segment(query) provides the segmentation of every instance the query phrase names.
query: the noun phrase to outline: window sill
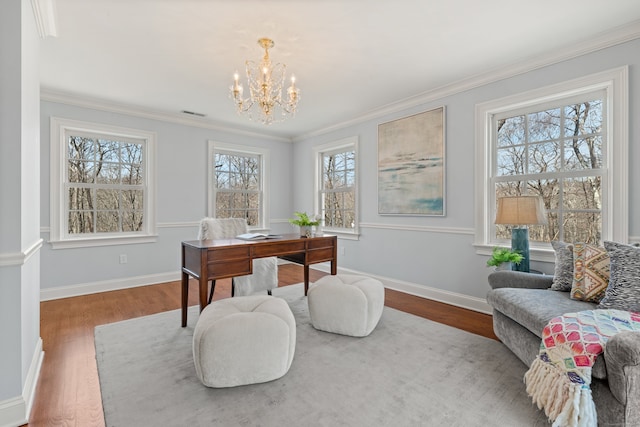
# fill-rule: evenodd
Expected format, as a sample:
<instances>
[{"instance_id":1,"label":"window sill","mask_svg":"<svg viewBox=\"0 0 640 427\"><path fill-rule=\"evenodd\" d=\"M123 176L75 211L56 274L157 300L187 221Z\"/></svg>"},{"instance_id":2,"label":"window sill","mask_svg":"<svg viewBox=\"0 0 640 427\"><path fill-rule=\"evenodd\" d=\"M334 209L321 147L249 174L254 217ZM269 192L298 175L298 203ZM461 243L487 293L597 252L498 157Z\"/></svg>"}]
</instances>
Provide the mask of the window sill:
<instances>
[{"instance_id":1,"label":"window sill","mask_svg":"<svg viewBox=\"0 0 640 427\"><path fill-rule=\"evenodd\" d=\"M350 240L359 240L360 233L340 231L336 230L323 228L322 233L324 235L334 235L338 237L339 239Z\"/></svg>"},{"instance_id":2,"label":"window sill","mask_svg":"<svg viewBox=\"0 0 640 427\"><path fill-rule=\"evenodd\" d=\"M51 243L52 249L67 249L76 248L95 247L121 245L131 244L152 243L157 242L157 235L136 235L134 236L95 237L87 238L77 238L61 240L51 240L47 243Z\"/></svg>"},{"instance_id":3,"label":"window sill","mask_svg":"<svg viewBox=\"0 0 640 427\"><path fill-rule=\"evenodd\" d=\"M550 248L535 247L531 246L530 249L530 259L533 261L548 262L555 263L555 252ZM501 244L490 245L486 244L474 244L476 254L481 255L491 256L494 246L511 248L509 244L505 245Z\"/></svg>"}]
</instances>

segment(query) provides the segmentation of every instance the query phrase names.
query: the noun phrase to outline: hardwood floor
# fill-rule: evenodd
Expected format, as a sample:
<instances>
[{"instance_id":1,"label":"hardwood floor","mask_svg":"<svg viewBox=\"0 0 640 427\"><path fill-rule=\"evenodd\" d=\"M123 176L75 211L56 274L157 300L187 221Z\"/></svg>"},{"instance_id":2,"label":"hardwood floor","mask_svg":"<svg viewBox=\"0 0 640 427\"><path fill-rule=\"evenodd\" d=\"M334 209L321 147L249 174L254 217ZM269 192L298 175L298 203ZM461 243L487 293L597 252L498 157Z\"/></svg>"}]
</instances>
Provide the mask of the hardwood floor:
<instances>
[{"instance_id":1,"label":"hardwood floor","mask_svg":"<svg viewBox=\"0 0 640 427\"><path fill-rule=\"evenodd\" d=\"M83 427L104 426L101 397L96 364L93 334L95 326L180 308L180 282L169 282L160 284L44 302L41 303L41 335L45 352L29 426L79 426ZM494 339L491 316L471 311L391 290L386 290L385 302L387 306ZM279 287L301 282L302 267L291 264L279 266ZM230 279L217 282L214 300L230 297ZM198 304L197 282L191 279L189 306ZM313 282L326 274L311 269L309 279Z\"/></svg>"}]
</instances>

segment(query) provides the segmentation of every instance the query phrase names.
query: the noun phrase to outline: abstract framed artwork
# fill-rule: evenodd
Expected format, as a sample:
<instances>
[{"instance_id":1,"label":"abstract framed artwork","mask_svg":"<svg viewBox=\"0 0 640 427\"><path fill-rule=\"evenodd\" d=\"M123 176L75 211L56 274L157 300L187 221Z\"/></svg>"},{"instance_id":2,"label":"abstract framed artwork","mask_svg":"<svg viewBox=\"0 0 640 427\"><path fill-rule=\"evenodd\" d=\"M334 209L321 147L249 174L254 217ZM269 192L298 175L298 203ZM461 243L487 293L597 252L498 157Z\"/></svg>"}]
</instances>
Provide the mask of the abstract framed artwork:
<instances>
[{"instance_id":1,"label":"abstract framed artwork","mask_svg":"<svg viewBox=\"0 0 640 427\"><path fill-rule=\"evenodd\" d=\"M382 215L406 215L445 216L445 106L404 118L378 125L378 213Z\"/></svg>"}]
</instances>

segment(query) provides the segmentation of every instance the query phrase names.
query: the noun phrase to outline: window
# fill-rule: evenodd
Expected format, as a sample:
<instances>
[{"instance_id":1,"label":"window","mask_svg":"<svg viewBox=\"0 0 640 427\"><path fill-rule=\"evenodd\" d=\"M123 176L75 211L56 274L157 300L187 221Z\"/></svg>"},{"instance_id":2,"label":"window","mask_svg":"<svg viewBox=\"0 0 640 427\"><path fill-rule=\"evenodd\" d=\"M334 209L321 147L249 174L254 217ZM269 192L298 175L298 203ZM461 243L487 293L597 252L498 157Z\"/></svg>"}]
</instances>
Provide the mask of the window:
<instances>
[{"instance_id":1,"label":"window","mask_svg":"<svg viewBox=\"0 0 640 427\"><path fill-rule=\"evenodd\" d=\"M210 142L210 164L209 168L210 196L210 215L219 218L245 218L249 227L253 229L264 229L268 227L265 198L265 189L263 184L265 181L268 152L260 149Z\"/></svg>"},{"instance_id":2,"label":"window","mask_svg":"<svg viewBox=\"0 0 640 427\"><path fill-rule=\"evenodd\" d=\"M598 244L602 236L602 180L606 171L602 161L606 151L605 117L606 103L604 91L584 95L569 104L565 101L559 105L546 107L540 106L530 108L516 115L512 113L494 115L492 125L496 131L492 162L497 166L491 177L497 198L504 196L533 195L542 197L547 213L548 225L529 226L531 242L547 242L557 240ZM511 226L496 225L496 239L510 240Z\"/></svg>"},{"instance_id":3,"label":"window","mask_svg":"<svg viewBox=\"0 0 640 427\"><path fill-rule=\"evenodd\" d=\"M153 202L153 148L155 144L155 135L147 132L55 118L51 118L52 134L51 150L52 181L51 240L54 247L88 246L146 241L154 241L155 228Z\"/></svg>"},{"instance_id":4,"label":"window","mask_svg":"<svg viewBox=\"0 0 640 427\"><path fill-rule=\"evenodd\" d=\"M330 232L339 233L358 234L357 204L357 138L353 137L315 148L317 163L317 201L316 212L320 213L324 230Z\"/></svg>"},{"instance_id":5,"label":"window","mask_svg":"<svg viewBox=\"0 0 640 427\"><path fill-rule=\"evenodd\" d=\"M529 226L532 248L544 249L549 247L548 242L555 240L575 242L599 243L603 240L627 241L627 134L626 77L626 67L502 100L482 104L477 107L478 139L477 145L478 159L477 194L483 196L481 213L477 222L477 245L509 244L511 233L510 226L493 225L497 197L520 195L541 195L547 210L548 225Z\"/></svg>"}]
</instances>

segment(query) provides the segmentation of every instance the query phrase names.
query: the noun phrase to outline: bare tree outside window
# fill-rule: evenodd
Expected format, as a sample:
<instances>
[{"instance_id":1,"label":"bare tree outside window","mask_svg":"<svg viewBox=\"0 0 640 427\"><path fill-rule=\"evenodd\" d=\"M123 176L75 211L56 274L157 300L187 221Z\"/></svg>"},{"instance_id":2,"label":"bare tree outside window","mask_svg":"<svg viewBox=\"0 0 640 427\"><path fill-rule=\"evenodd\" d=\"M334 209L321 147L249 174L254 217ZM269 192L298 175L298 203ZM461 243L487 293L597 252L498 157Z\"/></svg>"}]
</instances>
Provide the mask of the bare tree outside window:
<instances>
[{"instance_id":1,"label":"bare tree outside window","mask_svg":"<svg viewBox=\"0 0 640 427\"><path fill-rule=\"evenodd\" d=\"M590 99L585 101L498 119L495 124L497 131L495 157L496 170L494 180L496 197L524 195L537 195L543 198L548 217L548 226L537 225L529 228L531 241L549 242L555 240L574 242L599 243L602 237L602 189L604 136L603 129L603 99ZM501 239L510 239L510 226L496 225L496 238Z\"/></svg>"},{"instance_id":2,"label":"bare tree outside window","mask_svg":"<svg viewBox=\"0 0 640 427\"><path fill-rule=\"evenodd\" d=\"M321 158L322 166L322 186L320 190L322 216L325 227L331 228L354 229L356 219L355 182L356 177L355 164L355 151L351 150L331 153L323 153Z\"/></svg>"},{"instance_id":3,"label":"bare tree outside window","mask_svg":"<svg viewBox=\"0 0 640 427\"><path fill-rule=\"evenodd\" d=\"M83 135L70 135L68 139L67 154L67 189L68 205L67 232L71 235L102 233L137 232L143 230L144 215L143 144Z\"/></svg>"},{"instance_id":4,"label":"bare tree outside window","mask_svg":"<svg viewBox=\"0 0 640 427\"><path fill-rule=\"evenodd\" d=\"M216 152L214 157L215 201L215 215L219 218L245 218L249 226L259 226L261 222L261 206L262 196L261 183L260 156L240 153L222 152Z\"/></svg>"}]
</instances>

